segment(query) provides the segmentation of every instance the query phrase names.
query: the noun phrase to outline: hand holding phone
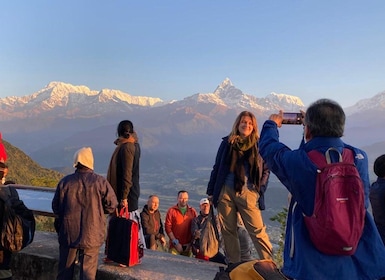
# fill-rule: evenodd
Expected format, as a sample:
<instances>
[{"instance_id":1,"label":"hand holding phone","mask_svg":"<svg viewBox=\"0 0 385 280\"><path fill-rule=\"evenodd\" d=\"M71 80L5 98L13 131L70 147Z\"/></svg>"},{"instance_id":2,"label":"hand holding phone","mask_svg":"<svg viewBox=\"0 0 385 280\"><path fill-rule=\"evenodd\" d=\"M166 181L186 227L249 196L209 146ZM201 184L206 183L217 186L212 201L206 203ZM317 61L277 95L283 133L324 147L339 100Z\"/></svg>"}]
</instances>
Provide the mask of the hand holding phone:
<instances>
[{"instance_id":1,"label":"hand holding phone","mask_svg":"<svg viewBox=\"0 0 385 280\"><path fill-rule=\"evenodd\" d=\"M300 112L296 113L290 112L285 112L284 111L283 116L282 124L288 124L299 125L303 124L304 114Z\"/></svg>"}]
</instances>

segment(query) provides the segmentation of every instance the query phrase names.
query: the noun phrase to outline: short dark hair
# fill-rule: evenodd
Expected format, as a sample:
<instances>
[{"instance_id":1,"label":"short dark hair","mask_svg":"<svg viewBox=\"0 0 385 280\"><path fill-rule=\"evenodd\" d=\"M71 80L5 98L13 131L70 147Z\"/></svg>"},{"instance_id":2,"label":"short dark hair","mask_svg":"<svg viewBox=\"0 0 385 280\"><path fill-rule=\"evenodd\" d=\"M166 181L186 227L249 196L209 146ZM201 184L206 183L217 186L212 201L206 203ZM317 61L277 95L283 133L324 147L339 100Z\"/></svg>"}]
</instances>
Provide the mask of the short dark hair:
<instances>
[{"instance_id":1,"label":"short dark hair","mask_svg":"<svg viewBox=\"0 0 385 280\"><path fill-rule=\"evenodd\" d=\"M131 121L127 120L124 120L120 122L117 128L117 133L119 137L129 138L130 134L134 132L134 129L133 124Z\"/></svg>"},{"instance_id":2,"label":"short dark hair","mask_svg":"<svg viewBox=\"0 0 385 280\"><path fill-rule=\"evenodd\" d=\"M384 178L385 176L385 154L380 156L375 160L374 165L374 173L380 178Z\"/></svg>"},{"instance_id":3,"label":"short dark hair","mask_svg":"<svg viewBox=\"0 0 385 280\"><path fill-rule=\"evenodd\" d=\"M320 99L310 105L306 112L305 117L304 123L307 127L311 133L312 137L324 136L325 137L342 137L344 132L345 120L346 119L345 114L341 106L336 102L332 100L328 99Z\"/></svg>"},{"instance_id":4,"label":"short dark hair","mask_svg":"<svg viewBox=\"0 0 385 280\"><path fill-rule=\"evenodd\" d=\"M188 195L188 191L184 190L180 190L178 193L178 198L180 194L183 193L187 193Z\"/></svg>"}]
</instances>

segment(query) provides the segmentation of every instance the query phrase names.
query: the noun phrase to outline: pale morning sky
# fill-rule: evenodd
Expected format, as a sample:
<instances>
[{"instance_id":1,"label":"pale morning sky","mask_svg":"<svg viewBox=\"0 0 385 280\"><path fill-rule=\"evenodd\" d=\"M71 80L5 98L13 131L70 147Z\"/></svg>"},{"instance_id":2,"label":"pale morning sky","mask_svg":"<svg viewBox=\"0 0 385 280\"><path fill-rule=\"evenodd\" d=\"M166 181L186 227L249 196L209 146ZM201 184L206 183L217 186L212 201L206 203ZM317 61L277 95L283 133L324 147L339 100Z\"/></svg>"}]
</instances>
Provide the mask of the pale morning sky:
<instances>
[{"instance_id":1,"label":"pale morning sky","mask_svg":"<svg viewBox=\"0 0 385 280\"><path fill-rule=\"evenodd\" d=\"M194 94L212 92L227 77L243 92L262 98L272 92L291 94L300 97L306 105L319 98L325 97L334 99L344 106L352 105L359 100L373 96L385 90L385 1L327 0L318 1L276 0L267 1L251 0L165 0L151 1L117 0L111 1L87 0L69 0L63 1L41 0L27 1L14 0L0 2L0 97L29 95L39 90L52 81L60 81L77 85L84 85L94 90L106 88L121 90L132 95L159 97L164 100L181 99Z\"/></svg>"}]
</instances>

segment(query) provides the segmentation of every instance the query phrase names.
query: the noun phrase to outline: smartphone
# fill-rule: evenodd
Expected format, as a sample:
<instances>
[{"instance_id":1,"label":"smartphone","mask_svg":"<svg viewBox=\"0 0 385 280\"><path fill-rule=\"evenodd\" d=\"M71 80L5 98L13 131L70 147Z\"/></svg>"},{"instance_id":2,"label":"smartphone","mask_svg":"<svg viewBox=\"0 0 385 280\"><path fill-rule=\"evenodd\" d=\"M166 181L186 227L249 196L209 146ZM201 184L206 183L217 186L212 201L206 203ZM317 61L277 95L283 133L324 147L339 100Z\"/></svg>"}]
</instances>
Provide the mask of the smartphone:
<instances>
[{"instance_id":1,"label":"smartphone","mask_svg":"<svg viewBox=\"0 0 385 280\"><path fill-rule=\"evenodd\" d=\"M283 117L282 124L290 124L299 125L303 124L303 117L302 113L285 112L284 114L283 112Z\"/></svg>"}]
</instances>

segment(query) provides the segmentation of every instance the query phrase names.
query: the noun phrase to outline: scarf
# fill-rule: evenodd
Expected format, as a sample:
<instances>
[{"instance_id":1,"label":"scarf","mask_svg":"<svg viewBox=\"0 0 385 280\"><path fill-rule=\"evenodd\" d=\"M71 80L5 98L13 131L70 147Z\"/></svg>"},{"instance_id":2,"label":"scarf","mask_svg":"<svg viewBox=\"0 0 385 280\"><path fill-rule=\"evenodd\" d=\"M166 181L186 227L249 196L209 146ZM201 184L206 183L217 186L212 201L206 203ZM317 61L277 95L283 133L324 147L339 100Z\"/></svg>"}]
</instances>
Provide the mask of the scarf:
<instances>
[{"instance_id":1,"label":"scarf","mask_svg":"<svg viewBox=\"0 0 385 280\"><path fill-rule=\"evenodd\" d=\"M235 176L234 188L236 192L241 192L243 187L245 184L245 162L248 162L250 166L250 175L256 188L259 188L259 173L257 159L258 153L257 146L257 142L255 138L248 137L243 139L238 135L234 135L229 138L230 148L230 172L233 172Z\"/></svg>"}]
</instances>

